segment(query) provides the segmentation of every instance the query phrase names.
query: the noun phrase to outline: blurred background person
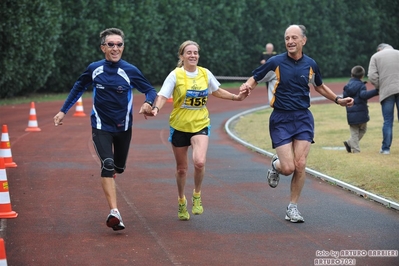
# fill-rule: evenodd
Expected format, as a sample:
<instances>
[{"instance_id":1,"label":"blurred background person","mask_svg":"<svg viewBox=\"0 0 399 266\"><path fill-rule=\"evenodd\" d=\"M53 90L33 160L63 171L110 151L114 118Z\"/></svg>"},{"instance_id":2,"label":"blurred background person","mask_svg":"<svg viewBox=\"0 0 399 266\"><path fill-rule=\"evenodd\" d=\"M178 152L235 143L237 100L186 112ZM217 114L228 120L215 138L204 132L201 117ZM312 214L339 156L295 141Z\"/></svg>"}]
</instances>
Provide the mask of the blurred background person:
<instances>
[{"instance_id":1,"label":"blurred background person","mask_svg":"<svg viewBox=\"0 0 399 266\"><path fill-rule=\"evenodd\" d=\"M384 123L382 129L383 135L382 145L379 153L387 155L390 154L390 149L392 142L393 134L394 108L396 104L398 112L399 102L399 50L394 49L390 44L382 43L377 46L377 51L370 59L368 71L368 79L379 91L379 99L381 106Z\"/></svg>"},{"instance_id":2,"label":"blurred background person","mask_svg":"<svg viewBox=\"0 0 399 266\"><path fill-rule=\"evenodd\" d=\"M259 58L260 64L265 64L268 59L277 54L276 53L274 50L274 45L271 43L267 43L265 47L265 51L263 52L262 53ZM268 100L270 106L270 102L273 96L273 91L274 89L270 82L266 82L266 87L268 91ZM270 74L273 75L274 78L276 78L274 72Z\"/></svg>"}]
</instances>

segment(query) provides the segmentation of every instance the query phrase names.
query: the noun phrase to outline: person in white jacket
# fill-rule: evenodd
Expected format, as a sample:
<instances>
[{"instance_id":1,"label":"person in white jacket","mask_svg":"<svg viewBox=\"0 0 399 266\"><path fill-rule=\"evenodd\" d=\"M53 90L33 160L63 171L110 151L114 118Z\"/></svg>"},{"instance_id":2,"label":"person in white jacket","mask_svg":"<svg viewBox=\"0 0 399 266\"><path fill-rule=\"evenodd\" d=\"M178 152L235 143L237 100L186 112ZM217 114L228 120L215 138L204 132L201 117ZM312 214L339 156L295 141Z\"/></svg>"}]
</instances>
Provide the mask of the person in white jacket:
<instances>
[{"instance_id":1,"label":"person in white jacket","mask_svg":"<svg viewBox=\"0 0 399 266\"><path fill-rule=\"evenodd\" d=\"M380 151L381 154L390 154L390 149L392 141L393 135L392 133L394 117L394 108L396 104L398 111L399 109L399 50L394 49L390 44L380 43L377 48L377 52L371 57L368 70L368 79L379 91L379 99L381 106L383 118L384 119L382 131L383 135L382 145Z\"/></svg>"}]
</instances>

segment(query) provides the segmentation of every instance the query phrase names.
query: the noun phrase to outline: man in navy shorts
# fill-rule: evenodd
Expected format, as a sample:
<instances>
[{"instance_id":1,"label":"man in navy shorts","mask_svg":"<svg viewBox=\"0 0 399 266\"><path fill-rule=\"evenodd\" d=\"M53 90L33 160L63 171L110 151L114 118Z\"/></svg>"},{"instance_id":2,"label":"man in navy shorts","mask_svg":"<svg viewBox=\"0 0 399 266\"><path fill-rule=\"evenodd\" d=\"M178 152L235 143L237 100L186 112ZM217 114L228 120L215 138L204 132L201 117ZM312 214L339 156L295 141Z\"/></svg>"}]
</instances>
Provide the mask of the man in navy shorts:
<instances>
[{"instance_id":1,"label":"man in navy shorts","mask_svg":"<svg viewBox=\"0 0 399 266\"><path fill-rule=\"evenodd\" d=\"M312 84L317 92L339 105L349 107L353 105L353 99L349 97L344 99L333 92L322 81L321 73L315 61L301 52L307 40L306 35L306 28L302 25L290 25L285 32L285 44L287 52L275 56L269 59L265 64L260 66L252 72L253 76L240 86L240 91L253 90L258 83L267 82L273 83L273 97L270 102L270 106L274 108L270 117L269 130L273 146L276 150L276 154L271 158L272 168L268 170L267 177L269 185L273 188L277 187L279 180L279 174L288 175L293 174L291 184L290 202L286 211L285 220L293 222L304 222L304 218L298 210L297 203L306 178L306 160L314 135L314 122L312 114L309 109L310 105L310 88L308 84ZM278 78L270 80L274 75Z\"/></svg>"}]
</instances>

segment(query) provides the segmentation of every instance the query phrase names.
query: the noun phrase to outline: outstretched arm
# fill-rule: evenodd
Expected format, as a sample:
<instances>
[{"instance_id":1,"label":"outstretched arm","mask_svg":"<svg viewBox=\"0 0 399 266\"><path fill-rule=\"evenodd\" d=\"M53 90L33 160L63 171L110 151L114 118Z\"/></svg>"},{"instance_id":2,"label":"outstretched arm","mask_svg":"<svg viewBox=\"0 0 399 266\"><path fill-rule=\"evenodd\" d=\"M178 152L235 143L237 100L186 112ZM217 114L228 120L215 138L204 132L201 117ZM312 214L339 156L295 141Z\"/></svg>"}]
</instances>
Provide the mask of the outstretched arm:
<instances>
[{"instance_id":1,"label":"outstretched arm","mask_svg":"<svg viewBox=\"0 0 399 266\"><path fill-rule=\"evenodd\" d=\"M242 91L240 90L238 95L234 94L233 94L230 92L221 88L219 88L219 89L213 92L212 95L218 98L229 100L237 101L241 101L245 99L248 96L249 92L248 90L244 91Z\"/></svg>"},{"instance_id":2,"label":"outstretched arm","mask_svg":"<svg viewBox=\"0 0 399 266\"><path fill-rule=\"evenodd\" d=\"M343 98L339 96L338 96L327 86L323 83L323 84L319 86L315 86L315 90L326 98L342 106L346 106L350 107L353 106L354 102L353 98L349 97Z\"/></svg>"},{"instance_id":3,"label":"outstretched arm","mask_svg":"<svg viewBox=\"0 0 399 266\"><path fill-rule=\"evenodd\" d=\"M240 86L240 92L246 92L246 90L249 96L250 94L250 93L254 88L255 90L256 85L258 84L253 77L250 77L247 81Z\"/></svg>"}]
</instances>

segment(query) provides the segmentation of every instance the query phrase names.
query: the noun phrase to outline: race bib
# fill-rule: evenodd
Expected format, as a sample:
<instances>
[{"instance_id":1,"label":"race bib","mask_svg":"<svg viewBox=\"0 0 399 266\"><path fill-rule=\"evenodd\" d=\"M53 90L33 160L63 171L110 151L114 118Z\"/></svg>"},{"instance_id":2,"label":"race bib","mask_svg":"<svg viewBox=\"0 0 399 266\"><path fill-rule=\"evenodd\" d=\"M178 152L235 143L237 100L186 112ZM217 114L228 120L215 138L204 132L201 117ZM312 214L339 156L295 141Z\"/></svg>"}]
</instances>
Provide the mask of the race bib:
<instances>
[{"instance_id":1,"label":"race bib","mask_svg":"<svg viewBox=\"0 0 399 266\"><path fill-rule=\"evenodd\" d=\"M187 90L186 94L182 108L191 109L201 109L205 107L208 99L208 89L200 91L194 90Z\"/></svg>"}]
</instances>

